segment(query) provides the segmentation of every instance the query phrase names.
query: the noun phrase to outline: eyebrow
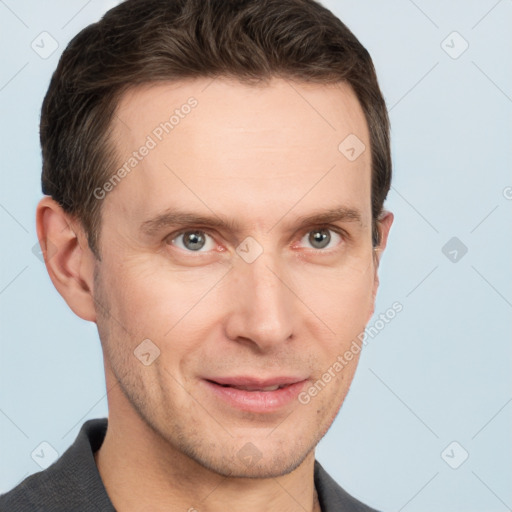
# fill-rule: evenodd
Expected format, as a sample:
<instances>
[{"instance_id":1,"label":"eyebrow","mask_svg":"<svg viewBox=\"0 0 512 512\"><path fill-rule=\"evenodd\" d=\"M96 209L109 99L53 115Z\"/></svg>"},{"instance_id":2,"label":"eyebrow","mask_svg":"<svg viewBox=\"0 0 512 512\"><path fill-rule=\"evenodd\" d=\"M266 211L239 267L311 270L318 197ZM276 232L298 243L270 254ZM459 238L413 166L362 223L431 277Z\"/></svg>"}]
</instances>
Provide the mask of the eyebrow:
<instances>
[{"instance_id":1,"label":"eyebrow","mask_svg":"<svg viewBox=\"0 0 512 512\"><path fill-rule=\"evenodd\" d=\"M239 233L243 231L242 225L237 220L233 219L224 218L215 214L210 215L204 215L170 208L150 219L143 222L140 227L141 234L152 236L157 234L163 230L174 226L187 227L200 227L220 229L230 232ZM300 229L312 225L319 225L342 221L345 222L354 222L362 224L362 216L359 210L355 208L343 207L338 207L315 212L307 216L303 215L296 218L293 223L293 229ZM285 217L282 217L269 231L273 229Z\"/></svg>"}]
</instances>

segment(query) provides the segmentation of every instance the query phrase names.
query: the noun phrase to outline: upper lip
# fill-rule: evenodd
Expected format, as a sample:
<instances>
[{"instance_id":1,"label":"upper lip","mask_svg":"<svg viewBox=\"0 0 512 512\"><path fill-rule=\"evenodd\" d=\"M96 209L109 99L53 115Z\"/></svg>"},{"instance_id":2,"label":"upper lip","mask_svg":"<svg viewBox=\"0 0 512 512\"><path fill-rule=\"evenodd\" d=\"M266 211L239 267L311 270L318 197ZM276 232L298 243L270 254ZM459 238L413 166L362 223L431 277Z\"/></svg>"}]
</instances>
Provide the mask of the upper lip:
<instances>
[{"instance_id":1,"label":"upper lip","mask_svg":"<svg viewBox=\"0 0 512 512\"><path fill-rule=\"evenodd\" d=\"M232 377L216 377L206 378L205 380L211 381L221 385L232 386L241 386L257 388L264 388L277 385L282 386L294 384L305 380L305 377L283 376L270 377L265 379L249 376L234 376Z\"/></svg>"}]
</instances>

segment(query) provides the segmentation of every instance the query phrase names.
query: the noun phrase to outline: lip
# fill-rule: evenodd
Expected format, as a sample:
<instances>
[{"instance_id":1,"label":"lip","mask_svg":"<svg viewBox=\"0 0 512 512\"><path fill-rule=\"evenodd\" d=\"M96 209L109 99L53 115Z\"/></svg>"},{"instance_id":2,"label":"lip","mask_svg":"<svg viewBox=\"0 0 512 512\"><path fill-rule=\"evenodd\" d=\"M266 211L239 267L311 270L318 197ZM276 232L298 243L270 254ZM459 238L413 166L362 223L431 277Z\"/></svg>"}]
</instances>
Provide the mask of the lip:
<instances>
[{"instance_id":1,"label":"lip","mask_svg":"<svg viewBox=\"0 0 512 512\"><path fill-rule=\"evenodd\" d=\"M269 413L278 411L296 401L297 396L304 387L308 379L301 377L280 376L263 379L255 377L237 376L235 377L222 377L204 378L203 381L208 391L231 407L242 411L256 413ZM283 387L270 391L252 391L240 389L230 386L240 386L260 389L277 385Z\"/></svg>"},{"instance_id":2,"label":"lip","mask_svg":"<svg viewBox=\"0 0 512 512\"><path fill-rule=\"evenodd\" d=\"M205 378L205 380L212 381L218 384L229 386L241 386L259 388L263 388L276 385L281 386L290 385L305 380L305 377L283 376L279 376L263 379L251 376L234 376L232 377L211 377Z\"/></svg>"}]
</instances>

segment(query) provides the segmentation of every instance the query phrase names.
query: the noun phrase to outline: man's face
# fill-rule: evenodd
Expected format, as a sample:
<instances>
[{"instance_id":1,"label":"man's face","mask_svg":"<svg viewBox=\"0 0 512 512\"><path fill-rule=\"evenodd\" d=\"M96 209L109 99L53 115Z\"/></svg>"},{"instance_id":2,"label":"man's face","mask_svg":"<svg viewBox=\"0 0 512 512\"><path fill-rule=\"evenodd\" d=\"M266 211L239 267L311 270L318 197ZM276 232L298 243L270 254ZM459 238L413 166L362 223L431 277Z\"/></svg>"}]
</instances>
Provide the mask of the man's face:
<instances>
[{"instance_id":1,"label":"man's face","mask_svg":"<svg viewBox=\"0 0 512 512\"><path fill-rule=\"evenodd\" d=\"M250 86L222 79L160 84L129 91L120 102L112 136L122 165L137 151L140 160L103 200L100 252L102 260L96 267L94 294L97 306L97 322L104 350L108 387L119 381L118 404L109 403L111 417L121 410L143 422L160 441L220 474L235 476L277 476L291 471L303 461L331 425L350 387L358 356L333 376L307 404L297 398L326 373L364 329L373 311L377 264L371 241L370 155L368 130L359 103L348 85L305 85L275 79L269 86ZM353 162L337 148L348 135L355 134L368 148ZM306 220L333 209L345 214L339 218ZM161 127L178 108L179 112L167 134ZM182 215L177 221L160 217L168 212ZM191 96L198 102L191 108L181 108ZM287 385L279 390L261 390L274 384ZM145 144L150 148L144 158L138 149Z\"/></svg>"}]
</instances>

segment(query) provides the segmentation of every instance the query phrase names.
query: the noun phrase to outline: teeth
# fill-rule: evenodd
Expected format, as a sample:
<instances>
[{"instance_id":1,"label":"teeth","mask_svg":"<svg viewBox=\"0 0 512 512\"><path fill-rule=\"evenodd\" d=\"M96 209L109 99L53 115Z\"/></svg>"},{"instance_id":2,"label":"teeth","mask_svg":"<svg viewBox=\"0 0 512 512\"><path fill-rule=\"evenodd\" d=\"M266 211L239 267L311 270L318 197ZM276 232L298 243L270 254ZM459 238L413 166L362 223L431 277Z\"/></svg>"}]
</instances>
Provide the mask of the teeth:
<instances>
[{"instance_id":1,"label":"teeth","mask_svg":"<svg viewBox=\"0 0 512 512\"><path fill-rule=\"evenodd\" d=\"M273 385L275 386L270 386L263 388L257 388L245 386L230 386L237 389L249 391L272 391L276 390L281 387L278 385Z\"/></svg>"},{"instance_id":2,"label":"teeth","mask_svg":"<svg viewBox=\"0 0 512 512\"><path fill-rule=\"evenodd\" d=\"M270 386L262 389L262 391L271 391L276 390L281 386L277 385L273 385L275 386Z\"/></svg>"}]
</instances>

